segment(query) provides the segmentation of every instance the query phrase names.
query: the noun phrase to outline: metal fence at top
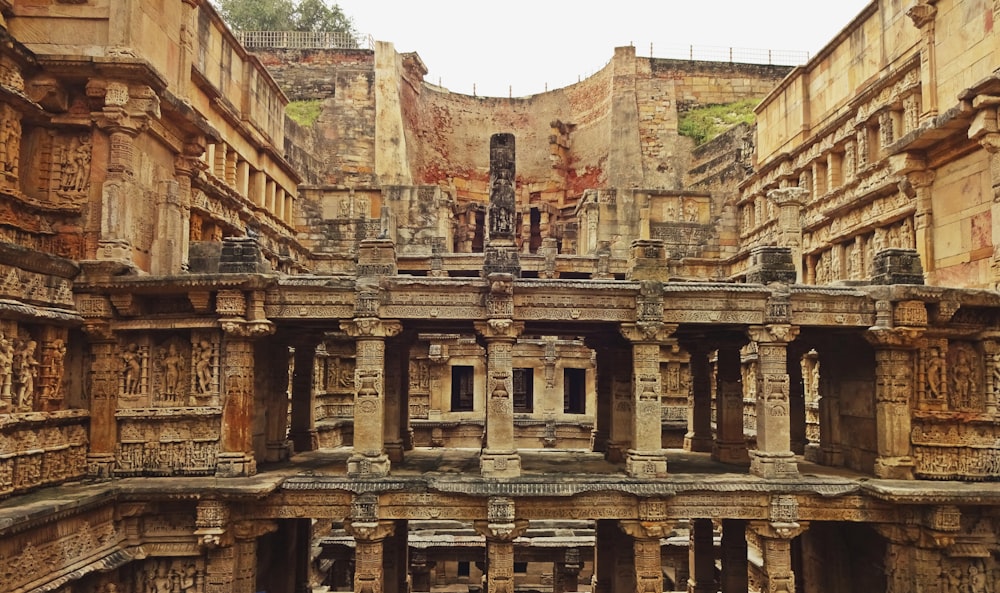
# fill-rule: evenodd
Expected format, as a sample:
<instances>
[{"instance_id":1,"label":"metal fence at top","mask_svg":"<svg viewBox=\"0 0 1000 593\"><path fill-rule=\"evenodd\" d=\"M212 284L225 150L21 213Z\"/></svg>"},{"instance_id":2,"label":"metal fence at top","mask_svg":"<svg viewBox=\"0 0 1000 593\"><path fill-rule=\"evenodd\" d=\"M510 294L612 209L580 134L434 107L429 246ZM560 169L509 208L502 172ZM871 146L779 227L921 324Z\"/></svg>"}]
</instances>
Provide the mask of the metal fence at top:
<instances>
[{"instance_id":1,"label":"metal fence at top","mask_svg":"<svg viewBox=\"0 0 1000 593\"><path fill-rule=\"evenodd\" d=\"M696 61L724 62L758 64L795 66L806 63L810 57L809 53L805 51L703 46L688 45L684 46L655 46L650 43L650 57Z\"/></svg>"},{"instance_id":2,"label":"metal fence at top","mask_svg":"<svg viewBox=\"0 0 1000 593\"><path fill-rule=\"evenodd\" d=\"M235 35L240 43L246 48L293 49L374 49L374 41L371 35L354 35L343 32L285 31L234 31Z\"/></svg>"}]
</instances>

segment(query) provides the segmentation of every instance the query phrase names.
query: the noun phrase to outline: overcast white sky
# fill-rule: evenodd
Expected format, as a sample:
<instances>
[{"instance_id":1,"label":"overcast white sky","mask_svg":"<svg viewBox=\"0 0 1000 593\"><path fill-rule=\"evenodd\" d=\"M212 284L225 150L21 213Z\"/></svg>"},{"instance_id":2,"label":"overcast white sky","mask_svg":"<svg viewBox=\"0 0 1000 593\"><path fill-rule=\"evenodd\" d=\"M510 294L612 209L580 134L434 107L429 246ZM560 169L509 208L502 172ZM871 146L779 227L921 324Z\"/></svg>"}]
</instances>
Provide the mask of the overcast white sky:
<instances>
[{"instance_id":1,"label":"overcast white sky","mask_svg":"<svg viewBox=\"0 0 1000 593\"><path fill-rule=\"evenodd\" d=\"M601 69L612 57L615 46L634 45L639 56L649 56L651 42L653 57L674 57L671 50L684 47L739 48L793 50L815 54L855 17L870 0L613 0L602 2L585 0L336 0L346 14L353 18L357 31L394 44L398 52L416 51L430 70L425 80L459 93L472 94L474 83L479 96L508 96L510 85L513 96L524 96L572 84Z\"/></svg>"}]
</instances>

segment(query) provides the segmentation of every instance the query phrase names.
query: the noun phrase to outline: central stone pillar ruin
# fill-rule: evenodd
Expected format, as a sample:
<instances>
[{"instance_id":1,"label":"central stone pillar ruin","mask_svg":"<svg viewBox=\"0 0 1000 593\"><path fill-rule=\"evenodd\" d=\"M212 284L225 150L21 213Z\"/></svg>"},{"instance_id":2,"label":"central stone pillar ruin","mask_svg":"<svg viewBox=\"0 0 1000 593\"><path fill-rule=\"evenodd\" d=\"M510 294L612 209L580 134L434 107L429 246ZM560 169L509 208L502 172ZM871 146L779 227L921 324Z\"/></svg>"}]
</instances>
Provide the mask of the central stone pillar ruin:
<instances>
[{"instance_id":1,"label":"central stone pillar ruin","mask_svg":"<svg viewBox=\"0 0 1000 593\"><path fill-rule=\"evenodd\" d=\"M509 133L500 133L490 136L490 175L489 184L490 200L488 212L488 239L484 251L483 276L487 277L495 273L510 274L515 277L520 277L521 269L515 238L516 195L515 190L515 137Z\"/></svg>"}]
</instances>

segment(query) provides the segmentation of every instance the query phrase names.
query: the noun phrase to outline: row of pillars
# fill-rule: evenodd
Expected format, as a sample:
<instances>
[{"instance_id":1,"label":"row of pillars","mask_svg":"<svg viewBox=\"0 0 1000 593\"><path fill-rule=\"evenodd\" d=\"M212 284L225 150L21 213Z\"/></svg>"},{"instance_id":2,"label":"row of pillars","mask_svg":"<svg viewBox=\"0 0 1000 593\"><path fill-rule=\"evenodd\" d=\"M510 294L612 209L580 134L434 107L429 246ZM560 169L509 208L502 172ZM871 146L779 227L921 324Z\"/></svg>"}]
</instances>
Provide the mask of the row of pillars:
<instances>
[{"instance_id":1,"label":"row of pillars","mask_svg":"<svg viewBox=\"0 0 1000 593\"><path fill-rule=\"evenodd\" d=\"M805 529L797 523L777 523L728 519L721 520L721 540L717 551L715 543L715 526L710 518L690 520L689 531L688 562L674 567L674 590L685 590L691 593L744 593L748 590L751 570L748 530L759 546L761 566L756 572L763 590L795 592L791 541ZM594 593L658 593L664 590L664 569L661 552L662 539L672 532L673 522L626 520L597 520L593 586ZM409 567L410 589L414 591L430 591L432 564L422 557L413 562L406 558L406 521L377 520L368 522L347 522L345 526L356 542L353 588L356 593L377 591L405 593L407 577L404 567ZM528 521L494 518L474 522L477 532L485 536L486 548L484 571L484 593L514 593L514 540L527 530ZM566 561L554 563L553 593L566 593L578 590L581 562L568 553Z\"/></svg>"},{"instance_id":2,"label":"row of pillars","mask_svg":"<svg viewBox=\"0 0 1000 593\"><path fill-rule=\"evenodd\" d=\"M788 477L798 474L790 441L790 381L787 369L787 345L798 332L788 324L751 327L751 337L757 344L760 365L757 377L757 450L748 451L743 431L743 391L739 340L681 343L691 356L692 395L685 449L712 452L714 460L736 464L751 463L751 472L763 477ZM678 341L670 336L677 326L662 323L622 324L621 332L632 348L597 345L598 424L594 447L615 462L625 461L628 474L638 477L664 477L667 472L667 459L661 443L661 397L660 354L662 346L677 346ZM397 398L386 398L386 393L403 388L400 370L408 350L393 343L387 359L387 340L401 334L402 324L397 320L360 318L342 322L342 329L356 340L354 452L348 463L348 473L361 476L388 475L392 457L401 458L402 412ZM486 344L487 358L485 446L480 460L484 477L517 477L522 471L515 441L513 405L513 346L523 329L523 323L499 316L474 325ZM298 450L316 448L310 407L304 407L293 415L292 436ZM293 392L307 391L312 375L312 352L297 353ZM712 369L709 356L717 350L716 392L717 396L716 438L712 437L711 396ZM394 372L386 373L388 363Z\"/></svg>"}]
</instances>

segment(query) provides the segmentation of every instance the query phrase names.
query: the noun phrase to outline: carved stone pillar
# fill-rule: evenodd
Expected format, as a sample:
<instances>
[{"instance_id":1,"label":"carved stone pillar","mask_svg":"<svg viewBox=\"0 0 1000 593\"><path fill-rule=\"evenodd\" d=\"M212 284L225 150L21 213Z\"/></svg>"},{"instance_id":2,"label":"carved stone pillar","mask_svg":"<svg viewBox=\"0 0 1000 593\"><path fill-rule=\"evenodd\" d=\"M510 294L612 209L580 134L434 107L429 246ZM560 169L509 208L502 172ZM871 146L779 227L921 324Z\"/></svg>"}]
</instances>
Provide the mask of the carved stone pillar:
<instances>
[{"instance_id":1,"label":"carved stone pillar","mask_svg":"<svg viewBox=\"0 0 1000 593\"><path fill-rule=\"evenodd\" d=\"M344 525L346 530L355 540L356 545L355 552L354 593L379 593L383 591L385 586L384 571L383 544L386 538L394 532L396 522L388 520L360 521L352 518L347 520Z\"/></svg>"},{"instance_id":2,"label":"carved stone pillar","mask_svg":"<svg viewBox=\"0 0 1000 593\"><path fill-rule=\"evenodd\" d=\"M594 553L594 565L593 588L594 593L614 593L616 558L619 550L618 539L620 532L616 520L600 519L596 521Z\"/></svg>"},{"instance_id":3,"label":"carved stone pillar","mask_svg":"<svg viewBox=\"0 0 1000 593\"><path fill-rule=\"evenodd\" d=\"M788 187L768 191L767 196L779 209L779 234L777 240L777 246L790 248L796 273L796 282L800 283L804 280L802 258L802 226L800 220L800 212L809 192L806 188L794 187Z\"/></svg>"},{"instance_id":4,"label":"carved stone pillar","mask_svg":"<svg viewBox=\"0 0 1000 593\"><path fill-rule=\"evenodd\" d=\"M514 500L503 498L491 498L488 503L487 520L474 521L475 530L486 538L486 593L514 593L514 553L513 540L522 535L528 527L528 521L515 518Z\"/></svg>"},{"instance_id":5,"label":"carved stone pillar","mask_svg":"<svg viewBox=\"0 0 1000 593\"><path fill-rule=\"evenodd\" d=\"M920 57L921 61L921 101L924 109L919 120L922 122L937 115L938 111L937 96L938 92L936 54L936 19L937 9L934 5L936 1L920 0L908 8L906 13L921 33Z\"/></svg>"},{"instance_id":6,"label":"carved stone pillar","mask_svg":"<svg viewBox=\"0 0 1000 593\"><path fill-rule=\"evenodd\" d=\"M298 340L293 344L294 350L294 359L291 385L292 391L292 405L291 428L289 435L292 441L296 452L311 451L318 448L318 438L315 422L314 378L315 372L316 348L319 342L319 336L307 336ZM283 362L288 361L286 356Z\"/></svg>"},{"instance_id":7,"label":"carved stone pillar","mask_svg":"<svg viewBox=\"0 0 1000 593\"><path fill-rule=\"evenodd\" d=\"M994 250L991 266L991 276L990 285L994 288L1000 287L1000 135L997 131L1000 126L997 107L993 105L979 113L975 121L983 120L980 126L982 132L978 139L981 145L989 154L990 171L992 187L991 219L992 223L991 233ZM1000 101L1000 98L992 97L992 101ZM970 128L970 135L973 133Z\"/></svg>"},{"instance_id":8,"label":"carved stone pillar","mask_svg":"<svg viewBox=\"0 0 1000 593\"><path fill-rule=\"evenodd\" d=\"M553 570L553 593L571 593L579 590L579 574L583 566L579 548L567 548L565 551L563 561L554 563Z\"/></svg>"},{"instance_id":9,"label":"carved stone pillar","mask_svg":"<svg viewBox=\"0 0 1000 593\"><path fill-rule=\"evenodd\" d=\"M275 521L239 521L232 525L233 538L230 546L210 550L206 573L206 593L257 593L257 538L278 529Z\"/></svg>"},{"instance_id":10,"label":"carved stone pillar","mask_svg":"<svg viewBox=\"0 0 1000 593\"><path fill-rule=\"evenodd\" d=\"M265 370L257 374L258 388L262 389L265 399L265 444L264 459L268 462L276 462L288 460L293 445L287 437L289 429L289 399L288 395L290 354L288 344L281 340L273 339L261 344L255 351L256 364L255 368Z\"/></svg>"},{"instance_id":11,"label":"carved stone pillar","mask_svg":"<svg viewBox=\"0 0 1000 593\"><path fill-rule=\"evenodd\" d=\"M408 399L410 348L412 341L407 333L404 336L388 343L386 349L386 373L385 388L386 392L385 445L387 453L391 462L403 462L405 444L409 437L409 397Z\"/></svg>"},{"instance_id":12,"label":"carved stone pillar","mask_svg":"<svg viewBox=\"0 0 1000 593\"><path fill-rule=\"evenodd\" d=\"M874 472L877 477L896 479L913 479L914 464L910 439L911 421L909 400L915 389L914 380L914 356L915 342L923 332L923 328L905 327L876 327L869 328L865 336L875 349L875 390L877 451ZM876 304L877 308L889 306L885 301Z\"/></svg>"},{"instance_id":13,"label":"carved stone pillar","mask_svg":"<svg viewBox=\"0 0 1000 593\"><path fill-rule=\"evenodd\" d=\"M633 412L633 406L629 371L632 366L627 344L609 336L605 336L594 345L597 358L597 414L594 450L604 452L607 460L616 464L625 460L626 452L632 445L631 423Z\"/></svg>"},{"instance_id":14,"label":"carved stone pillar","mask_svg":"<svg viewBox=\"0 0 1000 593\"><path fill-rule=\"evenodd\" d=\"M690 403L688 411L688 431L684 438L684 449L690 451L708 452L713 450L714 443L711 431L711 368L709 360L710 349L703 343L688 344L684 345L690 355L691 389Z\"/></svg>"},{"instance_id":15,"label":"carved stone pillar","mask_svg":"<svg viewBox=\"0 0 1000 593\"><path fill-rule=\"evenodd\" d=\"M486 276L496 273L510 274L514 277L519 277L521 272L520 262L515 241L516 182L515 167L515 136L509 133L496 133L490 137L490 199L487 219L489 235L484 251L483 271Z\"/></svg>"},{"instance_id":16,"label":"carved stone pillar","mask_svg":"<svg viewBox=\"0 0 1000 593\"><path fill-rule=\"evenodd\" d=\"M666 455L662 448L661 429L661 398L662 390L660 368L660 347L676 329L676 325L668 325L655 320L633 324L621 324L622 335L632 343L633 361L632 392L633 409L632 426L633 439L632 448L627 451L626 470L630 476L661 477L666 475L667 469Z\"/></svg>"},{"instance_id":17,"label":"carved stone pillar","mask_svg":"<svg viewBox=\"0 0 1000 593\"><path fill-rule=\"evenodd\" d=\"M117 341L106 320L92 318L87 320L84 326L90 345L91 362L89 375L90 415L89 449L87 459L88 475L93 478L111 478L115 463L115 452L118 441L115 413L117 407L120 385L118 379L118 362L121 358L118 348ZM87 302L85 306L93 312L98 312L97 309L106 308L106 314L110 316L110 302L100 297L85 297Z\"/></svg>"},{"instance_id":18,"label":"carved stone pillar","mask_svg":"<svg viewBox=\"0 0 1000 593\"><path fill-rule=\"evenodd\" d=\"M792 566L791 547L792 539L804 531L806 525L795 522L773 522L751 521L750 526L759 537L763 559L763 572L767 582L762 585L762 593L796 593L795 576Z\"/></svg>"},{"instance_id":19,"label":"carved stone pillar","mask_svg":"<svg viewBox=\"0 0 1000 593\"><path fill-rule=\"evenodd\" d=\"M512 292L513 278L510 274L490 274L489 279L488 314L491 318L484 322L476 322L475 327L477 332L484 337L487 347L486 416L486 443L480 458L481 471L484 477L517 477L521 473L520 457L517 453L514 435L513 392L513 345L523 329L523 323L512 321L513 307Z\"/></svg>"},{"instance_id":20,"label":"carved stone pillar","mask_svg":"<svg viewBox=\"0 0 1000 593\"><path fill-rule=\"evenodd\" d=\"M712 458L723 463L736 464L749 464L749 455L743 428L743 393L740 349L744 343L735 341L725 341L720 343L717 355L716 388L717 399L716 412L717 437L712 452Z\"/></svg>"},{"instance_id":21,"label":"carved stone pillar","mask_svg":"<svg viewBox=\"0 0 1000 593\"><path fill-rule=\"evenodd\" d=\"M737 519L723 519L722 524L722 537L721 546L722 566L720 583L721 593L745 593L748 588L748 547L746 537L746 521Z\"/></svg>"},{"instance_id":22,"label":"carved stone pillar","mask_svg":"<svg viewBox=\"0 0 1000 593\"><path fill-rule=\"evenodd\" d=\"M935 172L931 170L918 169L906 172L906 178L912 190L916 208L914 216L914 235L915 247L920 257L924 272L930 273L936 269L934 242L934 225L933 216L932 187L935 176Z\"/></svg>"},{"instance_id":23,"label":"carved stone pillar","mask_svg":"<svg viewBox=\"0 0 1000 593\"><path fill-rule=\"evenodd\" d=\"M395 520L395 530L383 541L383 566L384 572L383 593L408 593L407 583L408 551L408 522L404 520Z\"/></svg>"},{"instance_id":24,"label":"carved stone pillar","mask_svg":"<svg viewBox=\"0 0 1000 593\"><path fill-rule=\"evenodd\" d=\"M787 366L787 346L797 335L799 329L784 322L750 328L751 339L756 342L759 360L757 375L757 449L751 452L751 474L767 478L794 477L798 472L790 444L790 421L789 378Z\"/></svg>"},{"instance_id":25,"label":"carved stone pillar","mask_svg":"<svg viewBox=\"0 0 1000 593\"><path fill-rule=\"evenodd\" d=\"M633 567L635 578L635 591L645 593L661 592L663 588L663 575L661 561L661 550L660 541L670 530L670 524L656 521L640 521L624 520L619 522L622 531L631 536L633 543Z\"/></svg>"},{"instance_id":26,"label":"carved stone pillar","mask_svg":"<svg viewBox=\"0 0 1000 593\"><path fill-rule=\"evenodd\" d=\"M341 327L347 334L356 339L354 427L354 452L348 460L348 474L354 476L383 476L389 474L390 462L385 447L384 437L385 417L385 394L384 385L385 363L385 339L398 335L403 328L399 321L367 317L341 322Z\"/></svg>"},{"instance_id":27,"label":"carved stone pillar","mask_svg":"<svg viewBox=\"0 0 1000 593\"><path fill-rule=\"evenodd\" d=\"M199 157L205 151L204 139L199 138L185 143L184 153L175 159L174 166L176 185L176 195L166 192L161 197L162 202L158 207L157 236L154 240L153 249L154 254L152 274L176 274L181 272L188 263L190 243L190 220L192 196L191 181L207 166ZM166 235L160 233L172 233Z\"/></svg>"},{"instance_id":28,"label":"carved stone pillar","mask_svg":"<svg viewBox=\"0 0 1000 593\"><path fill-rule=\"evenodd\" d=\"M692 593L716 593L719 588L715 578L715 570L713 534L713 525L711 519L692 519L690 523L689 564L689 572L690 576L687 585L687 592Z\"/></svg>"},{"instance_id":29,"label":"carved stone pillar","mask_svg":"<svg viewBox=\"0 0 1000 593\"><path fill-rule=\"evenodd\" d=\"M437 562L428 559L426 550L420 549L415 549L410 552L409 563L409 568L411 583L411 590L415 593L428 593L431 591L432 581L431 574Z\"/></svg>"},{"instance_id":30,"label":"carved stone pillar","mask_svg":"<svg viewBox=\"0 0 1000 593\"><path fill-rule=\"evenodd\" d=\"M137 212L134 172L134 140L147 124L150 114L158 115L159 107L155 92L147 87L132 89L123 81L92 80L87 86L87 94L91 97L103 97L103 109L93 114L99 128L107 134L110 149L102 192L102 208L98 244L97 259L131 262L133 242L137 233L136 228L141 212ZM138 96L132 97L132 91L137 91Z\"/></svg>"},{"instance_id":31,"label":"carved stone pillar","mask_svg":"<svg viewBox=\"0 0 1000 593\"><path fill-rule=\"evenodd\" d=\"M273 333L275 327L268 322L244 321L229 319L222 322L225 338L223 344L222 373L222 423L219 454L216 475L226 477L248 476L256 473L256 463L253 451L253 432L255 373L255 345L253 339Z\"/></svg>"}]
</instances>

